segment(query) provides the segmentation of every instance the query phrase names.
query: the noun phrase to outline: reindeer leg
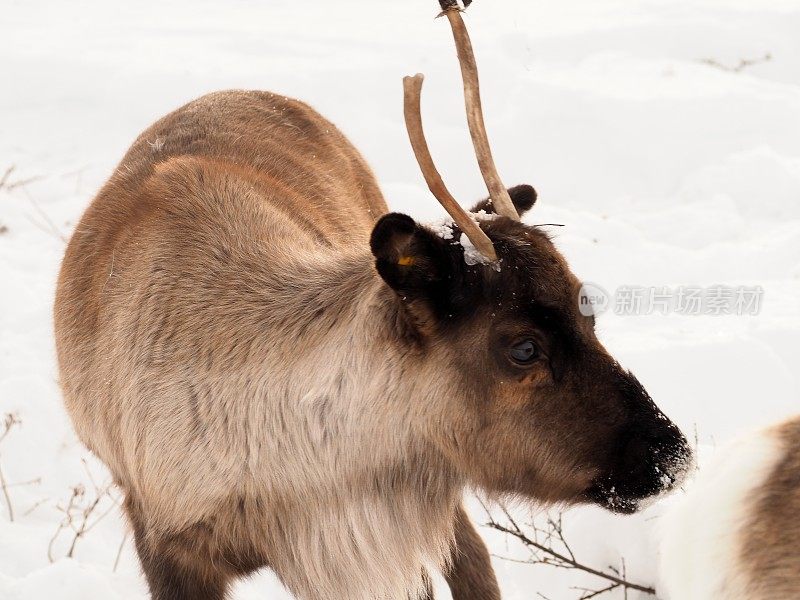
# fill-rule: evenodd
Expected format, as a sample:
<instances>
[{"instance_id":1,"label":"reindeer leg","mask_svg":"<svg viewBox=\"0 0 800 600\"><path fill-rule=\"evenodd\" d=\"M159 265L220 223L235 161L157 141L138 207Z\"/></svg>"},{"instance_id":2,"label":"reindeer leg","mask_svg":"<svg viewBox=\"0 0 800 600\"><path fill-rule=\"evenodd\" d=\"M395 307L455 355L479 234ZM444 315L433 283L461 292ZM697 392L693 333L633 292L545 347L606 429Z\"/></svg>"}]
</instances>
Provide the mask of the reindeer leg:
<instances>
[{"instance_id":1,"label":"reindeer leg","mask_svg":"<svg viewBox=\"0 0 800 600\"><path fill-rule=\"evenodd\" d=\"M455 527L455 544L451 567L444 575L452 593L453 600L501 600L500 591L487 547L464 510L461 506L457 511ZM432 594L429 600L434 600Z\"/></svg>"},{"instance_id":2,"label":"reindeer leg","mask_svg":"<svg viewBox=\"0 0 800 600\"><path fill-rule=\"evenodd\" d=\"M211 531L202 526L193 527L181 534L158 538L148 533L143 525L144 521L132 508L134 503L126 500L125 508L133 529L136 549L148 584L152 600L224 600L229 575L214 568L214 562L209 552Z\"/></svg>"},{"instance_id":3,"label":"reindeer leg","mask_svg":"<svg viewBox=\"0 0 800 600\"><path fill-rule=\"evenodd\" d=\"M143 555L140 551L140 556L143 568L153 600L221 600L225 598L226 583L225 579L217 574L213 574L181 564L164 555L160 555L157 549L154 553Z\"/></svg>"}]
</instances>

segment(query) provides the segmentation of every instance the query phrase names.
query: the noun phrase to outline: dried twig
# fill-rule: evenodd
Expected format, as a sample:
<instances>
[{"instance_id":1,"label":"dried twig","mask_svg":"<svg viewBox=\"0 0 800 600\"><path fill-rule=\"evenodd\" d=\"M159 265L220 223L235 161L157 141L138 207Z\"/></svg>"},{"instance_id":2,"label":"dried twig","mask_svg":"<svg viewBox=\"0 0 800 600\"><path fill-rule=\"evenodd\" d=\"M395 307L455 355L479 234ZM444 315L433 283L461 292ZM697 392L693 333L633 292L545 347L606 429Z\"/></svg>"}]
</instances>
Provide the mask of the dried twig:
<instances>
[{"instance_id":1,"label":"dried twig","mask_svg":"<svg viewBox=\"0 0 800 600\"><path fill-rule=\"evenodd\" d=\"M0 462L0 487L6 504L10 522L14 522L14 511L9 492L9 485L6 479ZM3 423L3 430L0 436L0 444L4 441L14 426L21 424L21 421L17 415L12 413L7 413L4 418ZM7 173L3 177L3 181L6 177Z\"/></svg>"},{"instance_id":2,"label":"dried twig","mask_svg":"<svg viewBox=\"0 0 800 600\"><path fill-rule=\"evenodd\" d=\"M581 596L579 600L586 600L597 597L601 595L612 591L620 587L621 584L614 583L606 587L598 590L592 590L580 588L572 588L584 592L584 595Z\"/></svg>"},{"instance_id":3,"label":"dried twig","mask_svg":"<svg viewBox=\"0 0 800 600\"><path fill-rule=\"evenodd\" d=\"M23 517L28 515L35 511L38 507L47 502L50 500L50 497L46 497L39 500L31 506L28 510L23 513Z\"/></svg>"},{"instance_id":4,"label":"dried twig","mask_svg":"<svg viewBox=\"0 0 800 600\"><path fill-rule=\"evenodd\" d=\"M32 218L28 217L31 222L37 227L49 235L53 235L62 241L66 243L67 237L60 230L25 188L25 186L33 182L43 179L43 176L34 176L23 179L11 181L10 177L17 167L13 165L8 167L0 178L0 190L5 190L9 191L22 187L27 199L41 219L45 222L46 227L42 225ZM7 226L0 226L0 234L6 233L8 230Z\"/></svg>"},{"instance_id":5,"label":"dried twig","mask_svg":"<svg viewBox=\"0 0 800 600\"><path fill-rule=\"evenodd\" d=\"M4 416L3 423L3 431L0 435L0 443L2 443L7 436L15 425L20 425L21 421L17 414L12 413L8 413Z\"/></svg>"},{"instance_id":6,"label":"dried twig","mask_svg":"<svg viewBox=\"0 0 800 600\"><path fill-rule=\"evenodd\" d=\"M35 181L43 179L43 176L32 176L25 179L14 181L10 181L11 174L15 171L16 165L12 165L6 169L0 179L0 190L4 189L10 191L16 188L24 186Z\"/></svg>"},{"instance_id":7,"label":"dried twig","mask_svg":"<svg viewBox=\"0 0 800 600\"><path fill-rule=\"evenodd\" d=\"M42 226L30 217L29 220L36 226L44 232L55 237L65 243L67 243L68 239L61 231L58 227L36 201L27 190L24 190L27 199L38 214L44 221L47 227Z\"/></svg>"},{"instance_id":8,"label":"dried twig","mask_svg":"<svg viewBox=\"0 0 800 600\"><path fill-rule=\"evenodd\" d=\"M520 541L530 554L528 560L512 559L503 556L498 558L531 564L542 564L557 568L582 571L606 582L607 586L599 589L572 588L582 593L578 600L588 600L621 588L627 596L628 590L634 590L655 596L656 592L654 587L628 581L624 559L621 570L610 566L605 569L592 567L580 561L567 540L563 530L563 521L561 513L556 520L548 516L545 528L532 523L530 524L531 534L526 533L505 507L501 507L508 525L497 522L484 505L489 519L487 526L507 534Z\"/></svg>"},{"instance_id":9,"label":"dried twig","mask_svg":"<svg viewBox=\"0 0 800 600\"><path fill-rule=\"evenodd\" d=\"M723 64L714 59L706 58L699 61L704 64L729 72L733 72L738 73L749 67L771 61L772 57L771 53L767 53L762 57L751 59L740 59L738 65L731 66Z\"/></svg>"},{"instance_id":10,"label":"dried twig","mask_svg":"<svg viewBox=\"0 0 800 600\"><path fill-rule=\"evenodd\" d=\"M70 526L72 517L72 510L77 498L82 495L84 491L82 486L76 486L72 489L72 493L66 508L57 507L65 513L65 518L60 521L57 529L50 541L48 545L47 553L48 559L51 563L55 561L52 551L55 543L61 531Z\"/></svg>"},{"instance_id":11,"label":"dried twig","mask_svg":"<svg viewBox=\"0 0 800 600\"><path fill-rule=\"evenodd\" d=\"M8 167L0 178L0 189L3 189L8 181L11 174L16 168L14 165Z\"/></svg>"},{"instance_id":12,"label":"dried twig","mask_svg":"<svg viewBox=\"0 0 800 600\"><path fill-rule=\"evenodd\" d=\"M15 487L33 485L37 485L41 483L41 476L33 479L25 481L11 483L7 485L8 488Z\"/></svg>"},{"instance_id":13,"label":"dried twig","mask_svg":"<svg viewBox=\"0 0 800 600\"><path fill-rule=\"evenodd\" d=\"M84 464L94 489L94 498L88 499L85 486L79 484L72 488L70 497L65 507L57 507L64 515L48 545L47 555L50 562L54 562L53 548L62 531L71 530L74 534L65 557L73 558L78 541L91 531L100 522L118 507L119 501L112 493L114 485L110 482L101 486L96 484L84 460ZM107 498L112 502L104 511L97 516L93 516L102 502Z\"/></svg>"},{"instance_id":14,"label":"dried twig","mask_svg":"<svg viewBox=\"0 0 800 600\"><path fill-rule=\"evenodd\" d=\"M7 510L10 522L14 522L14 513L13 508L8 490L8 485L4 474L2 469L2 465L0 463L0 488L2 488L2 492L7 506Z\"/></svg>"},{"instance_id":15,"label":"dried twig","mask_svg":"<svg viewBox=\"0 0 800 600\"><path fill-rule=\"evenodd\" d=\"M117 552L113 567L112 572L116 572L119 565L124 547L127 542L130 532L126 531L122 539L119 547Z\"/></svg>"}]
</instances>

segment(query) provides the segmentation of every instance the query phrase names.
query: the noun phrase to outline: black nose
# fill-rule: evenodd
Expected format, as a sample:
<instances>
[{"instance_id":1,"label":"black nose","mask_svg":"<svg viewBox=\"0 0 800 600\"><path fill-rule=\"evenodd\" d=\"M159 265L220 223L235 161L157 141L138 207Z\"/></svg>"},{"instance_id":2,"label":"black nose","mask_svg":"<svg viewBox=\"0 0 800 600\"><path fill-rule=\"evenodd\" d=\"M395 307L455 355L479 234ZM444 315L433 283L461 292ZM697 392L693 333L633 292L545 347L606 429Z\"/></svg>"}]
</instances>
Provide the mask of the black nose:
<instances>
[{"instance_id":1,"label":"black nose","mask_svg":"<svg viewBox=\"0 0 800 600\"><path fill-rule=\"evenodd\" d=\"M623 512L633 512L641 506L642 500L659 495L676 487L684 478L692 461L692 453L684 434L656 406L645 390L632 374L621 372L618 380L628 416L618 435L609 458L606 473L597 480L590 491L590 498L613 510Z\"/></svg>"},{"instance_id":2,"label":"black nose","mask_svg":"<svg viewBox=\"0 0 800 600\"><path fill-rule=\"evenodd\" d=\"M660 493L672 488L682 474L682 469L689 459L691 452L685 438L678 428L665 418L656 425L647 424L633 425L634 430L622 449L617 468L618 474L626 479L630 495L644 497ZM658 415L663 417L659 411Z\"/></svg>"},{"instance_id":3,"label":"black nose","mask_svg":"<svg viewBox=\"0 0 800 600\"><path fill-rule=\"evenodd\" d=\"M658 412L654 422L642 422L632 425L621 434L616 453L606 474L596 480L589 493L591 499L617 512L634 512L640 508L643 500L665 493L679 485L685 477L692 460L692 452L684 436L676 426Z\"/></svg>"}]
</instances>

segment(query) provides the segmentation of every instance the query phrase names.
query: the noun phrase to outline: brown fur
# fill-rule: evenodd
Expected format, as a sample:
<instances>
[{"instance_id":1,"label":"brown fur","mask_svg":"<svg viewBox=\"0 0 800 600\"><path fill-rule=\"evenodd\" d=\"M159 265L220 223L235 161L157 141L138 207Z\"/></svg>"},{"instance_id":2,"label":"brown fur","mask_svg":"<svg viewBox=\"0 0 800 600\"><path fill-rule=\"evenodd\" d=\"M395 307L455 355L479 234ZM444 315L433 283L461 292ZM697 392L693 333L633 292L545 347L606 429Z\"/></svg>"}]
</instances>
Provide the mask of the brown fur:
<instances>
[{"instance_id":1,"label":"brown fur","mask_svg":"<svg viewBox=\"0 0 800 600\"><path fill-rule=\"evenodd\" d=\"M746 524L742 529L742 541L739 559L746 583L747 591L741 597L751 600L792 600L800 597L800 417L789 421L775 429L773 433L781 449L781 458L764 483L750 497L751 507Z\"/></svg>"},{"instance_id":2,"label":"brown fur","mask_svg":"<svg viewBox=\"0 0 800 600\"><path fill-rule=\"evenodd\" d=\"M639 500L679 480L686 441L655 407L637 380L618 366L594 337L593 320L578 313L578 281L543 232L503 218L481 223L503 259L501 271L464 264L463 250L403 216L389 215L377 184L361 157L336 128L303 103L269 93L233 91L207 95L163 118L140 136L82 218L67 249L59 280L55 308L56 341L64 400L80 439L107 464L124 494L140 558L155 600L221 599L231 579L268 564L295 595L304 600L385 600L418 596L426 590L426 568L445 569L458 600L499 597L486 550L459 505L465 486L551 501L594 501L616 510L634 510ZM508 346L521 336L538 340L543 356L525 367L509 363ZM530 194L519 189L513 195L532 205Z\"/></svg>"},{"instance_id":3,"label":"brown fur","mask_svg":"<svg viewBox=\"0 0 800 600\"><path fill-rule=\"evenodd\" d=\"M128 498L126 508L136 532L137 547L155 597L172 598L170 578L199 575L203 593L191 588L186 597L218 597L228 579L267 564L285 564L288 556L272 557L263 544L292 534L279 516L270 520L277 531L270 536L256 525L280 505L280 498L262 497L254 478L259 458L241 463L260 443L248 438L249 421L268 418L254 406L248 411L227 411L224 404L253 394L218 393L215 381L222 373L241 373L240 389L248 387L248 366L284 349L257 346L251 332L278 323L291 342L308 330L310 325L291 310L298 295L305 295L315 329L331 330L358 286L371 279L368 257L352 256L352 247L364 247L375 219L387 211L384 200L363 160L333 125L297 101L265 93L233 92L210 95L164 118L141 135L81 221L67 251L59 281L56 326L63 393L81 439L107 463ZM262 268L268 260L312 283L302 287ZM456 507L457 484L444 488L445 514ZM269 307L258 295L259 283L281 300ZM196 489L191 478L200 471L214 490ZM273 258L260 257L258 246L272 244ZM171 437L176 444L173 453L157 450ZM342 258L324 249L345 248ZM360 268L365 275L354 279L349 275ZM319 419L324 419L325 404L320 400ZM172 402L162 409L155 400ZM154 423L148 432L141 424Z\"/></svg>"},{"instance_id":4,"label":"brown fur","mask_svg":"<svg viewBox=\"0 0 800 600\"><path fill-rule=\"evenodd\" d=\"M464 511L459 509L456 522L456 553L451 567L445 574L454 599L464 599L501 600L500 590L495 575L491 569L487 569L486 565L490 564L490 558L487 548Z\"/></svg>"}]
</instances>

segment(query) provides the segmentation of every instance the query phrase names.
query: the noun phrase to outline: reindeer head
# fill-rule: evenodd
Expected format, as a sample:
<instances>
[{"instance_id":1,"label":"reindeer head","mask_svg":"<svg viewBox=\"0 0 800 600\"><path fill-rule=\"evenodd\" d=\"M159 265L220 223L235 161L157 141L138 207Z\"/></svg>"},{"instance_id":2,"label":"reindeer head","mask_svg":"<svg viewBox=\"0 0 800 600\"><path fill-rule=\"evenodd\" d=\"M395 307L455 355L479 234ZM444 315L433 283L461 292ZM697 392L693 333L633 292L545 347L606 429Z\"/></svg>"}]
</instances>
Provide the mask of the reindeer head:
<instances>
[{"instance_id":1,"label":"reindeer head","mask_svg":"<svg viewBox=\"0 0 800 600\"><path fill-rule=\"evenodd\" d=\"M636 378L617 363L596 338L593 317L580 311L581 284L542 228L523 224L518 217L533 206L537 195L529 185L506 190L495 170L483 125L476 70L469 39L457 8L445 12L453 27L464 77L468 119L478 159L491 196L472 209L481 215L467 214L448 193L433 163L423 133L420 114L421 75L405 79L407 125L413 148L430 188L451 215L455 223L435 231L402 214L386 214L376 225L370 241L379 274L403 301L404 310L416 329L427 360L441 366L442 411L438 424L430 425L441 451L452 460L470 482L490 492L518 494L546 501L590 501L620 512L636 511L642 500L669 489L681 480L691 456L686 440L677 427L664 416Z\"/></svg>"}]
</instances>

